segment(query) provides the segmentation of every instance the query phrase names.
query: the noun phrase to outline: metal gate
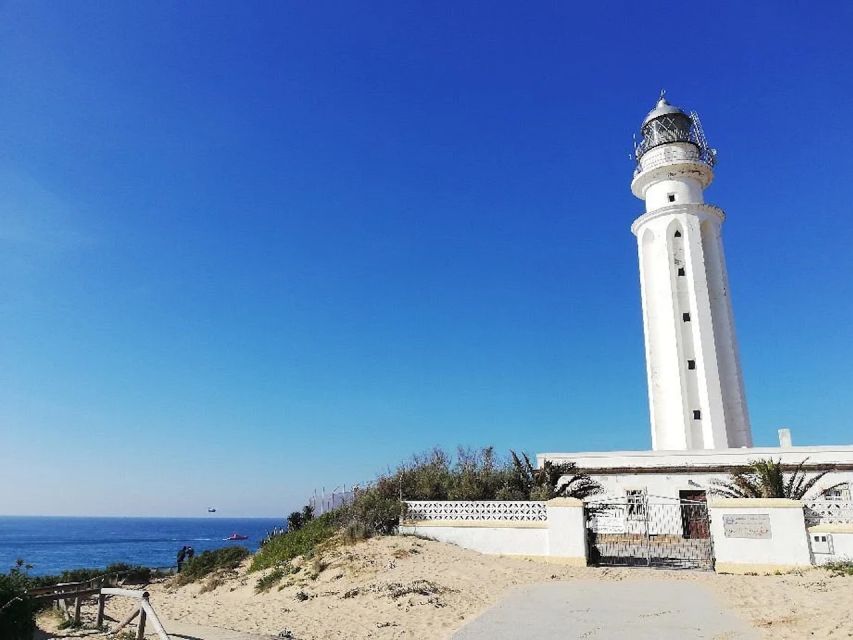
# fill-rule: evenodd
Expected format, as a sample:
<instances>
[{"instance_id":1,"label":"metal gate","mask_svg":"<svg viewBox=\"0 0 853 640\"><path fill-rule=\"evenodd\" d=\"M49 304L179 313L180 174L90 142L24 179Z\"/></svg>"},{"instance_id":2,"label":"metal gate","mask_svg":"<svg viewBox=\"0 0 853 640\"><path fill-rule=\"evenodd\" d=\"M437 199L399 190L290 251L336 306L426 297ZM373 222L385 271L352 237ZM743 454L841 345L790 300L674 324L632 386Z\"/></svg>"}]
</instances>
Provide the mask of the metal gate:
<instances>
[{"instance_id":1,"label":"metal gate","mask_svg":"<svg viewBox=\"0 0 853 640\"><path fill-rule=\"evenodd\" d=\"M602 566L640 566L712 570L714 561L707 506L704 499L650 497L644 492L632 492L624 499L606 499L589 503L586 508L590 563Z\"/></svg>"}]
</instances>

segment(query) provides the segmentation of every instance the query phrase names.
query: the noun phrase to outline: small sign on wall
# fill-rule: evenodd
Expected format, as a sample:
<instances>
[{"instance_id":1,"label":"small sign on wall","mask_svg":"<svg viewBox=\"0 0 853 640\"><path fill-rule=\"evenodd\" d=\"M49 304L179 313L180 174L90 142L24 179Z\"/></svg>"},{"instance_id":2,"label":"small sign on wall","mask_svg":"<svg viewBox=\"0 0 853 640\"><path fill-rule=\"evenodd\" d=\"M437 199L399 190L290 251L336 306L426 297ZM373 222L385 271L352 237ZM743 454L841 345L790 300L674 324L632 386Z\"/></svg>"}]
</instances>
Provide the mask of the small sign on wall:
<instances>
[{"instance_id":1,"label":"small sign on wall","mask_svg":"<svg viewBox=\"0 0 853 640\"><path fill-rule=\"evenodd\" d=\"M770 539L772 536L771 531L770 516L767 514L741 514L737 515L723 515L724 536L728 538L737 538Z\"/></svg>"}]
</instances>

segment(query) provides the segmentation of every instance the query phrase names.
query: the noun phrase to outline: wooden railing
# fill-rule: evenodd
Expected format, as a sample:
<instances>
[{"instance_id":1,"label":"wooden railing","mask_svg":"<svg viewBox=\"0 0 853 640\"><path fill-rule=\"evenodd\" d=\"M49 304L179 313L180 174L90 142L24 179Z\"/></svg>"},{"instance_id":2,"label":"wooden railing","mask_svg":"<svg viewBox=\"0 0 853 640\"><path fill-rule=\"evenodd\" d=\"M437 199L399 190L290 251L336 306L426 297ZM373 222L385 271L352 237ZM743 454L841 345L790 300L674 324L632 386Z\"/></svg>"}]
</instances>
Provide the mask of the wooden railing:
<instances>
[{"instance_id":1,"label":"wooden railing","mask_svg":"<svg viewBox=\"0 0 853 640\"><path fill-rule=\"evenodd\" d=\"M86 597L90 597L99 594L101 590L100 584L96 584L97 579L79 582L63 583L48 586L29 589L26 594L35 602L55 602L72 621L76 625L80 624L82 600ZM73 614L68 612L68 601L73 601L74 610Z\"/></svg>"},{"instance_id":2,"label":"wooden railing","mask_svg":"<svg viewBox=\"0 0 853 640\"><path fill-rule=\"evenodd\" d=\"M144 639L146 625L149 621L161 640L171 640L149 601L149 591L127 589L95 585L99 581L103 582L103 577L87 581L60 584L30 589L27 594L36 602L58 602L75 625L80 625L82 600L87 597L97 596L98 601L96 627L101 628L104 621L104 609L107 596L129 597L137 601L137 607L109 633L115 634L138 617L136 636L137 640ZM67 601L73 601L74 610L72 614L68 612Z\"/></svg>"},{"instance_id":3,"label":"wooden railing","mask_svg":"<svg viewBox=\"0 0 853 640\"><path fill-rule=\"evenodd\" d=\"M116 633L132 622L135 618L139 617L136 634L136 640L144 640L146 622L150 622L158 636L162 640L171 640L149 601L149 593L144 591L114 588L102 588L98 597L98 610L96 624L99 628L103 624L105 600L107 595L129 597L138 601L138 605L125 619L120 622L116 628L111 630L112 635Z\"/></svg>"}]
</instances>

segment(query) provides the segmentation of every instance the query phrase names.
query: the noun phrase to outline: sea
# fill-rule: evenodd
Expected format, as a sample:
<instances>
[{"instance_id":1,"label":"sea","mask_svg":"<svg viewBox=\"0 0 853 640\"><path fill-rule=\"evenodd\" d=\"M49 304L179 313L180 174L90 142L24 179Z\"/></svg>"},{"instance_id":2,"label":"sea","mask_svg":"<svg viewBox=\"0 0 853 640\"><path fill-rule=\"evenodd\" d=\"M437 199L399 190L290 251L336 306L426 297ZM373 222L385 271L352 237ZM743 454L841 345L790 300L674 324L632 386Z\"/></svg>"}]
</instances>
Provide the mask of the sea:
<instances>
[{"instance_id":1,"label":"sea","mask_svg":"<svg viewBox=\"0 0 853 640\"><path fill-rule=\"evenodd\" d=\"M32 567L29 571L31 575L53 575L67 569L82 568L101 568L113 563L120 562L151 567L169 567L175 565L177 552L185 545L191 546L197 553L237 543L255 552L266 533L275 528L285 526L284 518L232 518L212 516L200 518L97 517L44 517L0 516L0 573L5 573L20 559ZM248 536L248 540L237 542L224 541L232 532Z\"/></svg>"}]
</instances>

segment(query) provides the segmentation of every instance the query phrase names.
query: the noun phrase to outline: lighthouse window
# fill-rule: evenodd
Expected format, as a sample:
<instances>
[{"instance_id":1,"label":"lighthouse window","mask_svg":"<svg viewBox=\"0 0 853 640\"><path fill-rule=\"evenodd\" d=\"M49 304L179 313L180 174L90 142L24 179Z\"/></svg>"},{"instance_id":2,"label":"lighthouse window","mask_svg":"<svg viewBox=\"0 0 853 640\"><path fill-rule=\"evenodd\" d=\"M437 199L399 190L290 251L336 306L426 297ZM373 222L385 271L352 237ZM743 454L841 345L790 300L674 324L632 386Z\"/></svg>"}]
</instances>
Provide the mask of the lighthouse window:
<instances>
[{"instance_id":1,"label":"lighthouse window","mask_svg":"<svg viewBox=\"0 0 853 640\"><path fill-rule=\"evenodd\" d=\"M677 275L680 276L685 276L685 270L682 266L682 268L678 268Z\"/></svg>"},{"instance_id":2,"label":"lighthouse window","mask_svg":"<svg viewBox=\"0 0 853 640\"><path fill-rule=\"evenodd\" d=\"M701 418L701 411L699 410L694 410L693 413L693 419L696 420L700 420Z\"/></svg>"},{"instance_id":3,"label":"lighthouse window","mask_svg":"<svg viewBox=\"0 0 853 640\"><path fill-rule=\"evenodd\" d=\"M668 194L668 198L669 202L675 202L676 198L675 194ZM676 232L676 236L680 236L680 232Z\"/></svg>"},{"instance_id":4,"label":"lighthouse window","mask_svg":"<svg viewBox=\"0 0 853 640\"><path fill-rule=\"evenodd\" d=\"M674 234L675 239L676 238L679 238L683 236L679 230L676 230ZM670 196L673 198L674 198L674 196Z\"/></svg>"},{"instance_id":5,"label":"lighthouse window","mask_svg":"<svg viewBox=\"0 0 853 640\"><path fill-rule=\"evenodd\" d=\"M695 370L696 368L696 361L691 359L687 361L689 371L690 370Z\"/></svg>"},{"instance_id":6,"label":"lighthouse window","mask_svg":"<svg viewBox=\"0 0 853 640\"><path fill-rule=\"evenodd\" d=\"M682 316L683 321L686 322L690 322L690 313L683 313Z\"/></svg>"}]
</instances>

